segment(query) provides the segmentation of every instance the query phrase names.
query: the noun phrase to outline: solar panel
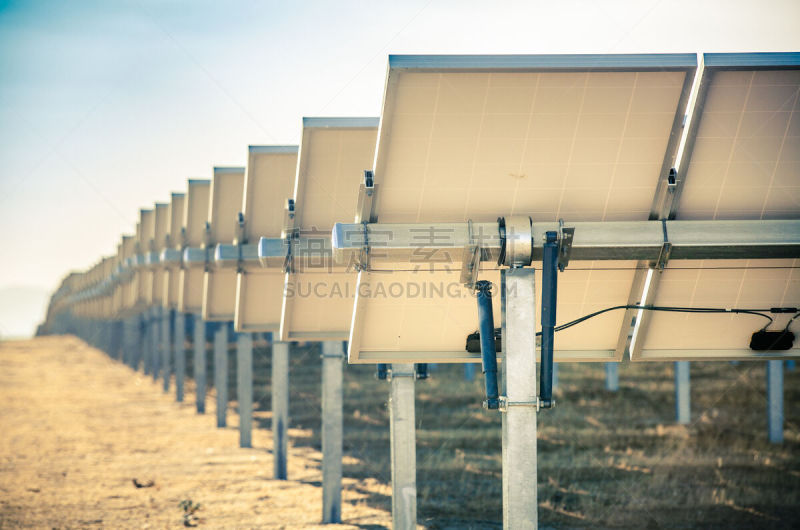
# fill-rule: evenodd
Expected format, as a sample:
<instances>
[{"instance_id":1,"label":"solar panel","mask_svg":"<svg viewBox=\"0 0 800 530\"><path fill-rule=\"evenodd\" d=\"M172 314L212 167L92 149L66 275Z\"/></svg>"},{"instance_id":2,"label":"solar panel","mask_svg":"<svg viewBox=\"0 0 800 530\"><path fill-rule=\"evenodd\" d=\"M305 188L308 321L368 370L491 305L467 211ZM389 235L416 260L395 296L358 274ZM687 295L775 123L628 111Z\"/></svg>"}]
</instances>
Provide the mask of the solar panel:
<instances>
[{"instance_id":1,"label":"solar panel","mask_svg":"<svg viewBox=\"0 0 800 530\"><path fill-rule=\"evenodd\" d=\"M673 158L696 63L694 54L599 56L390 56L374 171L378 191L372 218L382 223L495 221L498 216L529 215L536 221L614 221L647 219L660 176ZM359 274L349 349L350 362L454 362L478 360L479 355L466 352L466 337L477 329L476 301L459 283L462 249L430 255L418 254L411 264L382 261L378 251L370 255L370 269ZM637 262L573 262L559 280L558 320L569 320L606 306L626 303ZM618 359L617 344L623 316L620 312L600 316L579 328L558 333L556 360L604 361ZM494 282L495 326L500 326L499 269L483 262L479 278ZM438 235L420 230L421 245Z\"/></svg>"},{"instance_id":2,"label":"solar panel","mask_svg":"<svg viewBox=\"0 0 800 530\"><path fill-rule=\"evenodd\" d=\"M152 272L144 267L145 257L148 251L149 244L154 234L155 226L155 212L151 209L140 209L140 220L137 226L136 233L136 242L135 267L133 277L131 284L131 299L132 309L139 311L143 309L147 306L152 290L153 277Z\"/></svg>"},{"instance_id":3,"label":"solar panel","mask_svg":"<svg viewBox=\"0 0 800 530\"><path fill-rule=\"evenodd\" d=\"M136 257L136 235L132 236L123 236L122 241L122 256L125 267L125 273L122 277L121 282L118 288L119 292L120 306L121 311L124 315L129 316L133 313L132 309L134 306L134 291L132 287L134 274L131 269L132 260ZM136 230L138 233L138 224Z\"/></svg>"},{"instance_id":4,"label":"solar panel","mask_svg":"<svg viewBox=\"0 0 800 530\"><path fill-rule=\"evenodd\" d=\"M149 264L152 269L153 280L152 289L149 301L149 305L162 305L162 301L164 292L165 285L166 269L160 265L159 257L165 248L166 238L168 232L170 219L169 214L169 203L156 203L155 207L154 236L150 245Z\"/></svg>"},{"instance_id":5,"label":"solar panel","mask_svg":"<svg viewBox=\"0 0 800 530\"><path fill-rule=\"evenodd\" d=\"M165 241L165 249L170 249L178 253L182 250L183 240L182 230L184 214L185 196L183 193L172 193L169 211L169 224L167 234ZM170 309L177 309L180 283L180 256L176 255L174 263L169 263L165 268L164 292L162 300L164 307Z\"/></svg>"},{"instance_id":6,"label":"solar panel","mask_svg":"<svg viewBox=\"0 0 800 530\"><path fill-rule=\"evenodd\" d=\"M294 189L295 218L294 225L312 250L306 255L294 257L293 272L287 273L285 280L280 334L282 340L314 339L319 340L344 340L348 338L357 275L353 267L345 263L336 263L329 249L330 231L343 212L354 212L357 206L359 184L363 178L363 171L372 166L377 136L378 118L304 118L302 139ZM274 292L264 303L280 304L281 292Z\"/></svg>"},{"instance_id":7,"label":"solar panel","mask_svg":"<svg viewBox=\"0 0 800 530\"><path fill-rule=\"evenodd\" d=\"M215 245L222 243L232 243L236 237L237 217L242 201L244 178L244 168L229 168L215 167L211 185L208 215L208 248L213 249ZM236 270L218 268L210 265L205 272L203 287L202 316L204 320L219 320L226 321L233 320L235 307L236 277Z\"/></svg>"},{"instance_id":8,"label":"solar panel","mask_svg":"<svg viewBox=\"0 0 800 530\"><path fill-rule=\"evenodd\" d=\"M260 236L279 238L283 229L286 201L291 196L296 173L298 146L249 146L242 213L244 217L244 239L247 244L257 244ZM282 267L262 268L260 264L244 263L237 276L234 326L238 332L263 331L278 331L281 311L280 297L282 292L284 277ZM276 300L272 304L266 300Z\"/></svg>"},{"instance_id":9,"label":"solar panel","mask_svg":"<svg viewBox=\"0 0 800 530\"><path fill-rule=\"evenodd\" d=\"M688 141L683 163L685 175L670 214L678 219L800 219L800 54L777 54L705 54L704 59L703 86L695 112L696 132ZM800 305L800 259L753 259L749 260L671 260L664 271L653 273L648 298L653 304L704 307L770 308ZM643 314L632 340L631 358L635 360L724 359L797 356L800 348L760 354L749 349L750 335L764 325L764 320L751 315L704 315L676 313ZM770 329L783 329L792 314L779 314Z\"/></svg>"},{"instance_id":10,"label":"solar panel","mask_svg":"<svg viewBox=\"0 0 800 530\"><path fill-rule=\"evenodd\" d=\"M129 257L129 250L131 246L132 236L127 235L123 235L117 247L117 258L115 264L115 276L113 300L113 312L115 315L124 316L124 295L127 285L127 273L123 272L125 270L127 258Z\"/></svg>"},{"instance_id":11,"label":"solar panel","mask_svg":"<svg viewBox=\"0 0 800 530\"><path fill-rule=\"evenodd\" d=\"M185 238L184 244L189 248L199 248L205 246L205 228L208 216L211 180L199 179L189 179L182 227ZM198 313L202 310L203 294L203 282L205 265L192 267L186 261L184 256L184 264L180 273L180 281L178 310L185 313Z\"/></svg>"}]
</instances>

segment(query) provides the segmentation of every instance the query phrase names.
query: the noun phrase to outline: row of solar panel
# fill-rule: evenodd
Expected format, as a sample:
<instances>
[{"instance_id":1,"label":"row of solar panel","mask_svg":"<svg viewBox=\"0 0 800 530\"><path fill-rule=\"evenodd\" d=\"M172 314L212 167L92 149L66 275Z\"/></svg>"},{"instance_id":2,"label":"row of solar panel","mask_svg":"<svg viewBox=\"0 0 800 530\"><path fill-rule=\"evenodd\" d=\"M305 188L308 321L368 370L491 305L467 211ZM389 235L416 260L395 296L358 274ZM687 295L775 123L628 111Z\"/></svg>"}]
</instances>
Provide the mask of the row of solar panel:
<instances>
[{"instance_id":1,"label":"row of solar panel","mask_svg":"<svg viewBox=\"0 0 800 530\"><path fill-rule=\"evenodd\" d=\"M357 272L351 263L339 262L325 243L335 222L352 221L365 168L373 170L377 187L373 215L382 223L493 221L499 216L524 214L536 221L611 221L661 219L799 219L800 211L800 53L708 54L533 56L390 56L381 118L305 118L301 146L250 146L246 168L215 168L212 180L189 180L188 192L142 212L135 236L124 236L117 254L86 274L67 278L64 291L78 291L111 276L117 266L148 254L152 256L104 296L82 302L87 315L106 318L138 312L152 304L200 314L207 320L234 320L238 331L273 331L284 340L350 340L350 362L459 362L479 359L465 350L465 339L477 326L474 300L459 282L462 252L422 253L409 263L394 263L373 255L369 270ZM565 322L602 308L645 301L659 305L765 308L800 305L800 259L670 261L662 272L648 273L652 264L629 261L572 262L559 281L558 319ZM619 361L628 348L633 359L686 359L759 357L747 347L751 334L761 325L753 315L643 314L631 310L608 313L557 334L556 361ZM319 238L318 252L308 250L302 265L286 270L286 259L252 260L260 237L282 240L288 225ZM235 245L231 268L224 259L165 259L164 250L211 249L220 244ZM499 268L486 265L479 276L499 284ZM776 317L777 328L788 323L789 314ZM797 348L780 353L784 356L800 355Z\"/></svg>"}]
</instances>

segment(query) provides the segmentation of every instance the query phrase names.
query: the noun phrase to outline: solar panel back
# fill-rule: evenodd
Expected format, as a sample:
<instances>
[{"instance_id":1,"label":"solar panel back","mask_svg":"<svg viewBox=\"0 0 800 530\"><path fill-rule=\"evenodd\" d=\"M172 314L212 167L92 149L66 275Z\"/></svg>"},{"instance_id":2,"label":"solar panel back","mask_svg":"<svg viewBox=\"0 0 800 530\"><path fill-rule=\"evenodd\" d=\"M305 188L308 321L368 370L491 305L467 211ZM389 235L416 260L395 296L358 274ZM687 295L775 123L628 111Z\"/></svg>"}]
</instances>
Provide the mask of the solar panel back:
<instances>
[{"instance_id":1,"label":"solar panel back","mask_svg":"<svg viewBox=\"0 0 800 530\"><path fill-rule=\"evenodd\" d=\"M354 212L357 205L359 184L363 179L364 170L372 167L377 136L378 118L305 118L294 189L295 213L295 226L299 228L301 237L312 239L311 248L318 249L294 260L294 271L286 275L283 293L280 334L282 340L314 339L319 340L344 340L348 338L355 291L356 271L346 263L337 263L327 249L333 224L342 217L342 213ZM272 298L281 298L281 292L276 292Z\"/></svg>"},{"instance_id":2,"label":"solar panel back","mask_svg":"<svg viewBox=\"0 0 800 530\"><path fill-rule=\"evenodd\" d=\"M184 242L187 247L197 248L205 245L205 228L208 216L211 181L203 179L189 179L182 228L186 238ZM180 270L178 310L187 313L198 313L202 310L204 268L189 268L185 267Z\"/></svg>"},{"instance_id":3,"label":"solar panel back","mask_svg":"<svg viewBox=\"0 0 800 530\"><path fill-rule=\"evenodd\" d=\"M799 219L800 212L800 54L706 54L704 75L707 91L697 112L698 128L686 155L688 168L674 215L677 219ZM747 260L671 261L662 273L656 272L657 285L651 295L655 304L696 307L749 308L800 307L800 260ZM637 331L631 350L633 360L711 359L761 358L800 355L800 349L763 353L755 352L748 347L751 335L765 324L765 320L751 315L703 315L679 313L650 314L645 327ZM775 322L769 329L783 329L792 314L773 315Z\"/></svg>"},{"instance_id":4,"label":"solar panel back","mask_svg":"<svg viewBox=\"0 0 800 530\"><path fill-rule=\"evenodd\" d=\"M169 211L169 225L165 244L165 248L181 251L183 238L182 231L184 214L185 196L183 193L172 193ZM162 301L165 308L173 309L177 309L180 289L180 268L176 266L170 266L165 268L165 276L164 289Z\"/></svg>"},{"instance_id":5,"label":"solar panel back","mask_svg":"<svg viewBox=\"0 0 800 530\"><path fill-rule=\"evenodd\" d=\"M374 212L379 222L495 221L498 216L529 215L535 221L646 220L665 159L671 156L696 66L694 54L601 56L391 56L374 168L378 193ZM351 362L441 362L476 361L479 355L465 352L466 337L478 328L475 298L459 284L461 248L450 253L420 254L413 264L382 263L378 256L371 256L371 270L360 273L348 354ZM573 262L559 280L558 320L568 320L606 306L626 303L634 274L635 262ZM604 361L614 359L623 316L612 313L594 319L582 328L558 333L556 360ZM478 278L493 281L495 326L500 326L499 269L484 262ZM420 232L421 243L437 235Z\"/></svg>"},{"instance_id":6,"label":"solar panel back","mask_svg":"<svg viewBox=\"0 0 800 530\"><path fill-rule=\"evenodd\" d=\"M247 243L257 244L260 237L280 238L283 225L285 206L292 193L297 164L298 146L250 146L249 151L243 202ZM234 322L236 331L278 331L281 308L281 297L284 275L281 269L266 269L256 264L239 272L236 279L235 315Z\"/></svg>"},{"instance_id":7,"label":"solar panel back","mask_svg":"<svg viewBox=\"0 0 800 530\"><path fill-rule=\"evenodd\" d=\"M214 168L214 175L211 185L208 219L209 227L209 248L213 249L218 243L233 243L238 225L237 218L242 202L244 178L244 168ZM202 311L203 319L212 321L219 320L224 321L233 320L235 307L236 269L222 269L211 266L206 271L204 277Z\"/></svg>"}]
</instances>

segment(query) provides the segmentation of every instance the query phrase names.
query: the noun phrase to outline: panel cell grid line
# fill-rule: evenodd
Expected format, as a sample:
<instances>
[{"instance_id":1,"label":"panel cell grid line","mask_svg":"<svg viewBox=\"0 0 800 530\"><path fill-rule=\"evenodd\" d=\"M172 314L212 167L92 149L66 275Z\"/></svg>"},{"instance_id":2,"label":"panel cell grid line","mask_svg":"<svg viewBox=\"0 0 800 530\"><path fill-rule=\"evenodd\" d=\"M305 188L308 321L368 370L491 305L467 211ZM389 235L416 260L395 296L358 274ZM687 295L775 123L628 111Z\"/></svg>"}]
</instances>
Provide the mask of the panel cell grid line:
<instances>
[{"instance_id":1,"label":"panel cell grid line","mask_svg":"<svg viewBox=\"0 0 800 530\"><path fill-rule=\"evenodd\" d=\"M237 218L242 203L245 169L237 167L215 167L210 192L207 241L210 253L218 243L232 244L236 238L238 223ZM204 274L203 287L202 316L205 321L230 321L234 319L236 287L236 270L216 268L212 265L208 267Z\"/></svg>"},{"instance_id":2,"label":"panel cell grid line","mask_svg":"<svg viewBox=\"0 0 800 530\"><path fill-rule=\"evenodd\" d=\"M704 59L709 86L676 215L676 219L800 219L800 54L707 54ZM797 307L800 303L800 260L780 260L672 261L662 273L653 301L658 305L677 305L693 307L745 307L750 308ZM762 358L800 355L800 349L763 353L748 349L750 335L762 327L766 321L753 316L664 314L651 315L646 335L638 338L631 351L633 360ZM791 315L773 315L775 322L769 329L783 329Z\"/></svg>"},{"instance_id":3,"label":"panel cell grid line","mask_svg":"<svg viewBox=\"0 0 800 530\"><path fill-rule=\"evenodd\" d=\"M363 180L363 171L372 167L377 136L378 118L305 118L294 189L295 223L301 237L316 240L308 246L321 249L294 259L294 272L287 273L284 285L280 332L281 340L313 339L318 340L344 340L348 339L357 274L353 267L336 261L331 253L324 250L334 223L357 208L359 183Z\"/></svg>"},{"instance_id":4,"label":"panel cell grid line","mask_svg":"<svg viewBox=\"0 0 800 530\"><path fill-rule=\"evenodd\" d=\"M280 238L283 227L286 204L292 193L297 166L298 146L250 146L246 171L242 208L245 224L245 239L248 244L257 244L260 237ZM263 268L257 264L253 266L245 265L236 276L234 325L237 332L278 332L281 310L281 296L285 274L281 268Z\"/></svg>"},{"instance_id":5,"label":"panel cell grid line","mask_svg":"<svg viewBox=\"0 0 800 530\"><path fill-rule=\"evenodd\" d=\"M210 180L204 179L189 179L182 225L183 232L186 238L184 242L188 248L198 248L205 245L205 226L208 214L210 195ZM200 313L202 308L204 269L200 267L191 268L183 267L180 272L178 303L178 310L185 313Z\"/></svg>"},{"instance_id":6,"label":"panel cell grid line","mask_svg":"<svg viewBox=\"0 0 800 530\"><path fill-rule=\"evenodd\" d=\"M662 167L687 85L697 67L694 54L669 55L569 56L391 56L374 168L378 191L374 213L380 222L492 222L500 216L527 215L536 221L615 221L648 219ZM465 353L466 336L477 328L474 297L458 286L461 248L447 256L423 256L410 267L428 271L417 279L409 273L361 273L358 288L374 292L380 285L419 283L434 287L435 295L415 298L407 292L381 300L371 296L357 296L351 332L350 362L474 360L477 354ZM601 263L574 262L560 278L558 322L607 306L626 303L636 262ZM622 315L611 313L594 319L591 338L584 330L569 330L558 334L556 360L613 360ZM497 271L485 264L480 278L498 281ZM440 296L435 286L444 285L445 294ZM370 263L379 269L379 258Z\"/></svg>"}]
</instances>

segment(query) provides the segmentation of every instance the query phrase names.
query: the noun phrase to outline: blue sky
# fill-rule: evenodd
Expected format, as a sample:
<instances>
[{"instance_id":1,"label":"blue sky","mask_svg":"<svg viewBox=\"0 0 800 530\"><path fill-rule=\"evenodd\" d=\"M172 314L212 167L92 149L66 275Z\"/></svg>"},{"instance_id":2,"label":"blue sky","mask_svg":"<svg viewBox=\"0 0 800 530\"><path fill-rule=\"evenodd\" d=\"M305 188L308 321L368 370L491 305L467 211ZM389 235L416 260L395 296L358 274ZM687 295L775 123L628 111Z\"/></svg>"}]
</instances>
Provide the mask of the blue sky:
<instances>
[{"instance_id":1,"label":"blue sky","mask_svg":"<svg viewBox=\"0 0 800 530\"><path fill-rule=\"evenodd\" d=\"M187 177L210 177L212 165L243 165L248 144L297 143L302 116L379 115L388 53L588 53L800 50L800 1L742 1L529 2L443 1L374 2L146 1L0 1L0 249L0 289L25 286L27 293L51 291L69 270L89 267L102 255L113 254L121 234L132 232L139 209L167 199L170 191L184 190ZM40 315L3 321L22 302L15 296L0 296L0 335L28 333Z\"/></svg>"}]
</instances>

